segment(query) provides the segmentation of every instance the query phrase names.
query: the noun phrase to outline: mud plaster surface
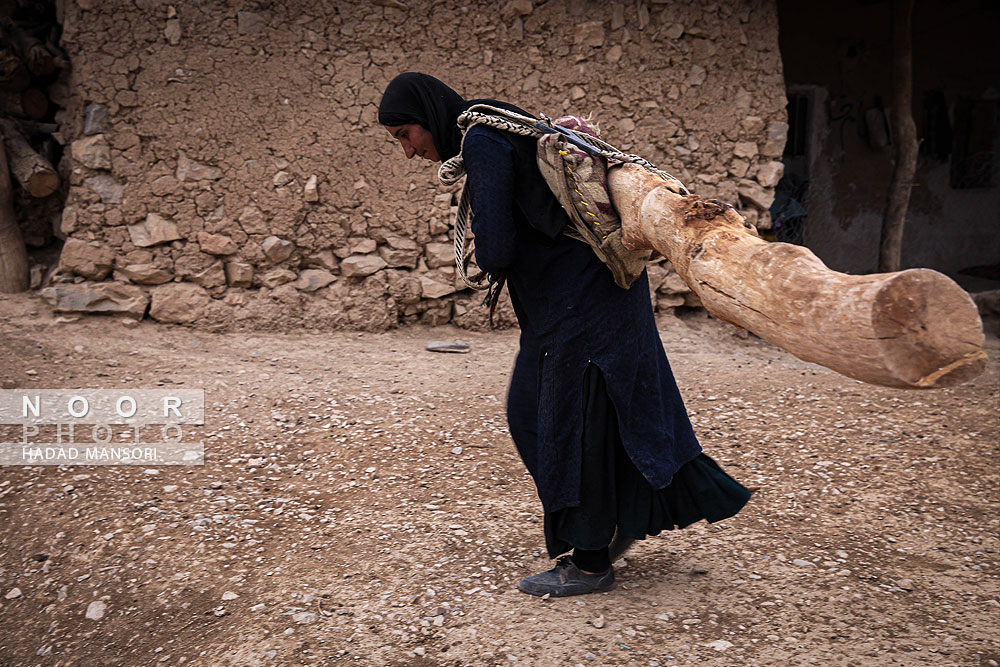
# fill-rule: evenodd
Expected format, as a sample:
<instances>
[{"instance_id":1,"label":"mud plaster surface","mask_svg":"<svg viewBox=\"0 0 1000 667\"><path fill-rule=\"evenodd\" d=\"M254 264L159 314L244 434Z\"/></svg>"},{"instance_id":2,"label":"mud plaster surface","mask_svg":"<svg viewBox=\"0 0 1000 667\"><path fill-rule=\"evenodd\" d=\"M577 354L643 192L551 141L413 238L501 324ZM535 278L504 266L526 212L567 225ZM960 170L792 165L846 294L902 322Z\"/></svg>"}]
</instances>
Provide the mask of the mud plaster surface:
<instances>
[{"instance_id":1,"label":"mud plaster surface","mask_svg":"<svg viewBox=\"0 0 1000 667\"><path fill-rule=\"evenodd\" d=\"M642 154L678 176L699 194L739 205L737 184L780 156L780 148L764 157L768 123L784 121L784 94L774 6L769 2L641 4L552 1L514 11L501 3L411 2L402 10L389 3L176 3L174 18L166 3L150 0L115 6L81 0L65 3L63 40L74 66L60 98L67 108L59 116L67 142L80 137L86 104L101 103L110 110L110 171L93 170L65 159L61 170L71 185L62 224L69 235L113 248L117 267L151 263L208 289L215 300L200 326L271 329L317 320L325 327L383 329L403 323L482 325L482 317L466 314L475 297L467 292L431 300L410 279L422 275L448 286L454 283L453 267L429 267L422 257L362 279L344 277L312 294L285 294L259 285L263 275L275 269L303 270L317 251L334 250L338 257L389 252L395 237L415 240L421 255L428 242L448 243L454 190L435 185L434 166L406 159L375 120L377 102L388 80L403 70L435 73L466 96L507 98L532 112L594 114L612 143ZM183 239L146 250L134 248L127 228L152 212L176 223ZM252 265L255 285L248 294L220 279L222 261ZM239 251L221 258L203 252L197 241L200 232L230 236ZM296 244L292 256L276 263L265 258L261 244L271 234ZM182 179L177 172L182 159L194 160L208 169ZM302 190L312 175L318 178L318 201L306 201ZM108 193L111 183L121 187L120 202Z\"/></svg>"}]
</instances>

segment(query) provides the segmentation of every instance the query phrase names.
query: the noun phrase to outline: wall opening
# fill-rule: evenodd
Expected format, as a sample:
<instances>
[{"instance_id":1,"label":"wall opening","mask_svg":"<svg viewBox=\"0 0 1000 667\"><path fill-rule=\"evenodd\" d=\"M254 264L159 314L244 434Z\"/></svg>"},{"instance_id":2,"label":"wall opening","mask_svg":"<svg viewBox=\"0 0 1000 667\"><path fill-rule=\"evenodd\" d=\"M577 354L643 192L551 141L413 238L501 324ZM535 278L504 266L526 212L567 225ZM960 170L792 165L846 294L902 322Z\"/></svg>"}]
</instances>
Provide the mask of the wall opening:
<instances>
[{"instance_id":1,"label":"wall opening","mask_svg":"<svg viewBox=\"0 0 1000 667\"><path fill-rule=\"evenodd\" d=\"M859 274L877 271L879 240L893 168L894 152L890 105L894 90L890 65L894 53L891 4L884 0L853 0L842 3L806 3L778 0L779 42L789 106L789 144L783 158L787 182L779 183L776 202L787 208L773 217L802 221L800 225L784 223L776 232L778 239L803 243L833 270ZM926 267L945 273L971 292L1000 287L983 278L985 268L1000 266L1000 239L996 226L996 212L1000 206L1000 93L997 88L1000 64L990 49L990 30L1000 16L1000 6L975 0L930 0L916 4L913 17L913 94L910 105L921 145L903 236L902 268ZM940 49L942 43L962 43L962 49ZM805 215L793 206L792 200L803 206Z\"/></svg>"}]
</instances>

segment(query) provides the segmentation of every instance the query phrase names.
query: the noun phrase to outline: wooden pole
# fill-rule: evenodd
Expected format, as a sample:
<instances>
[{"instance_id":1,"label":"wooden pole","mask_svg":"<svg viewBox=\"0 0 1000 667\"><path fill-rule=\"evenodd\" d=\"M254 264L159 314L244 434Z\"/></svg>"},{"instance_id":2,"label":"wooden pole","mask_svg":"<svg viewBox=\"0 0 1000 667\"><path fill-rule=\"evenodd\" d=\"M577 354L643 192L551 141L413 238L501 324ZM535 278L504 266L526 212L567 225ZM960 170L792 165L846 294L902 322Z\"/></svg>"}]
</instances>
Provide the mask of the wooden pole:
<instances>
[{"instance_id":1,"label":"wooden pole","mask_svg":"<svg viewBox=\"0 0 1000 667\"><path fill-rule=\"evenodd\" d=\"M624 245L632 250L653 249L666 256L712 315L748 330L804 360L816 363L863 382L902 388L940 388L975 379L985 368L986 356L982 350L984 334L976 306L966 292L944 275L927 269L857 276L832 271L807 248L783 243L769 243L759 238L755 229L733 208L719 202L671 193L656 176L635 165L625 164L609 170L609 184L613 202L621 217Z\"/></svg>"},{"instance_id":2,"label":"wooden pole","mask_svg":"<svg viewBox=\"0 0 1000 667\"><path fill-rule=\"evenodd\" d=\"M26 291L29 286L29 268L26 247L13 208L12 185L5 152L0 142L0 292L12 293Z\"/></svg>"},{"instance_id":3,"label":"wooden pole","mask_svg":"<svg viewBox=\"0 0 1000 667\"><path fill-rule=\"evenodd\" d=\"M899 271L901 264L901 251L905 220L918 158L918 140L912 113L912 28L913 0L894 0L892 4L893 38L891 123L895 162L881 230L879 262L879 271Z\"/></svg>"}]
</instances>

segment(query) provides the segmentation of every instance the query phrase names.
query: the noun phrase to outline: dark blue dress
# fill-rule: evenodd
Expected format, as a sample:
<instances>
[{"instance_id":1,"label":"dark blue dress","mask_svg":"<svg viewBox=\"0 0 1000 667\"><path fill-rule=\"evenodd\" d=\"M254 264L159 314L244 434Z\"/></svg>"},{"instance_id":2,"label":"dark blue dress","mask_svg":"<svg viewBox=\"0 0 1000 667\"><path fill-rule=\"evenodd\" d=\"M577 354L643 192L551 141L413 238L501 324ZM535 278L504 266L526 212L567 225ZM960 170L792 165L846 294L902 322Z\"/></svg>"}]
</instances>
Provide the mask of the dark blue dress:
<instances>
[{"instance_id":1,"label":"dark blue dress","mask_svg":"<svg viewBox=\"0 0 1000 667\"><path fill-rule=\"evenodd\" d=\"M476 125L466 135L462 151L470 185L477 264L493 274L506 270L508 291L521 328L520 345L508 393L507 415L513 441L535 482L548 519L564 509L580 507L584 462L585 377L590 366L600 371L599 399L606 400L620 444L606 442L606 448L620 447L635 470L634 480L644 481L651 492L669 487L682 466L703 457L656 329L645 272L626 291L616 285L610 271L586 244L560 234L553 239L533 229L514 189L515 178L534 168L534 158L517 149L500 131Z\"/></svg>"}]
</instances>

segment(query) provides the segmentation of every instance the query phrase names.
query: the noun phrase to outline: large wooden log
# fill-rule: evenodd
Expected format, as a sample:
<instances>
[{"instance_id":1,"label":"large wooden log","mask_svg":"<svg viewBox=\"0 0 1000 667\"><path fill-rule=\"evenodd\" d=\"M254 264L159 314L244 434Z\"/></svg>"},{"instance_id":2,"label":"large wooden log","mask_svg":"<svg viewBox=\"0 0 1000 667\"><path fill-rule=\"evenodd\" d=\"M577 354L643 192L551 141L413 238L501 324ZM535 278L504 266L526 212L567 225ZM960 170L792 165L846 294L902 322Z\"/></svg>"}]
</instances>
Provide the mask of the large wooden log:
<instances>
[{"instance_id":1,"label":"large wooden log","mask_svg":"<svg viewBox=\"0 0 1000 667\"><path fill-rule=\"evenodd\" d=\"M900 388L938 388L962 383L979 375L985 367L984 336L979 314L969 295L945 275L926 269L867 275L850 275L833 271L805 247L764 241L736 210L720 202L672 193L658 177L637 166L627 164L611 168L608 179L613 201L622 219L624 244L631 249L654 249L666 256L712 315L750 331L801 358L865 382Z\"/></svg>"}]
</instances>

